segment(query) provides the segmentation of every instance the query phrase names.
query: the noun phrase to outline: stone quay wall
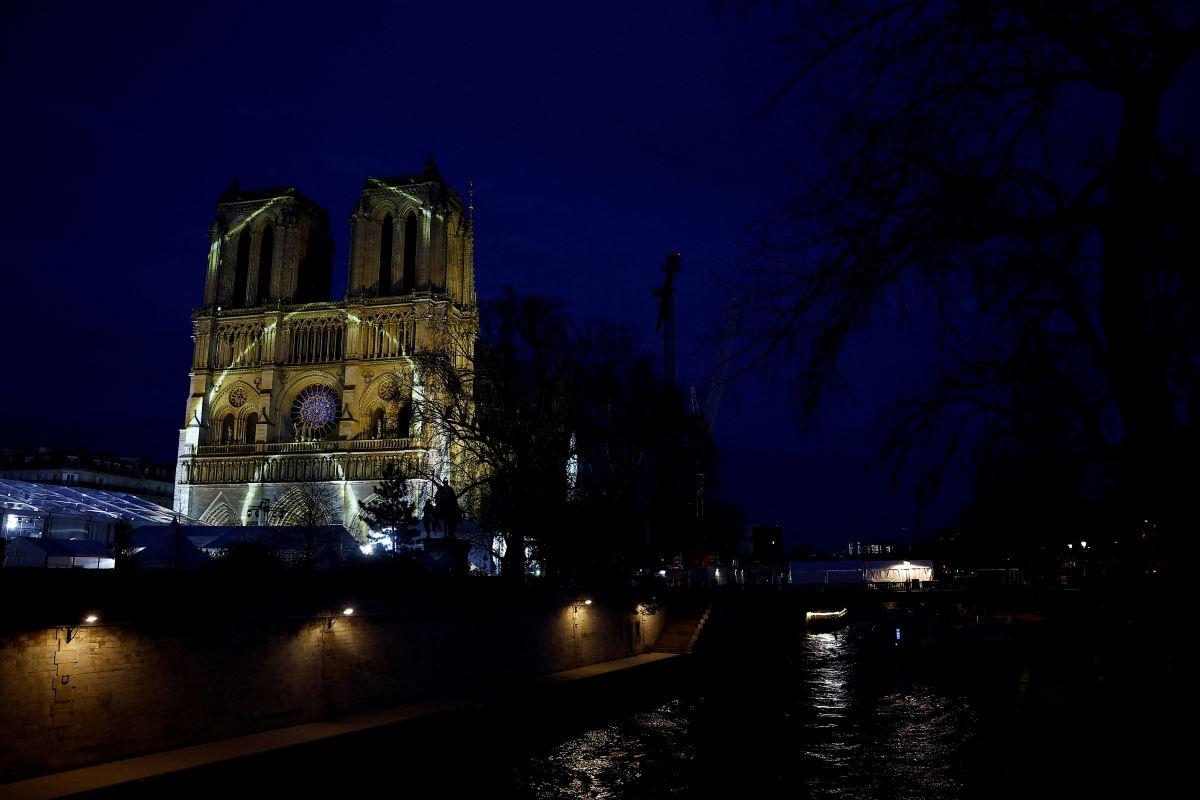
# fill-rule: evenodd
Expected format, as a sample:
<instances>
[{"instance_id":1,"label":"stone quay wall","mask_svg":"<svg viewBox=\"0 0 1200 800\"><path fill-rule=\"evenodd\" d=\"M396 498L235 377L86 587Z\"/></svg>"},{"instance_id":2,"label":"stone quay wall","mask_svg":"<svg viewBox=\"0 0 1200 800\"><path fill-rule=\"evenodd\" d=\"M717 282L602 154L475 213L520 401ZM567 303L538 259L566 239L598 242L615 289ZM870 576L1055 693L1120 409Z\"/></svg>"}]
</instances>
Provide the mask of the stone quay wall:
<instances>
[{"instance_id":1,"label":"stone quay wall","mask_svg":"<svg viewBox=\"0 0 1200 800\"><path fill-rule=\"evenodd\" d=\"M534 676L641 653L653 643L662 625L664 612L627 614L574 600L565 604L511 605L488 610L417 611L266 620L246 619L172 625L97 624L0 634L0 783L147 753L394 705L426 697L504 690Z\"/></svg>"}]
</instances>

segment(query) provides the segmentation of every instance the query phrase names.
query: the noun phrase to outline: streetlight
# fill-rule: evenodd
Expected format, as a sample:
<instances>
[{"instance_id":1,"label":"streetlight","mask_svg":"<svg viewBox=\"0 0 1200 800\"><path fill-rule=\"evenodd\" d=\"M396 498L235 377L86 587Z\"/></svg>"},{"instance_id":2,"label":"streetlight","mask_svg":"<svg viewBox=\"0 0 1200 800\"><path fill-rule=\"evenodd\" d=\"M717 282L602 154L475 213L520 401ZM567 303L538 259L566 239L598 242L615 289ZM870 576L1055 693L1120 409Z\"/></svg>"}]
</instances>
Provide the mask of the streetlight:
<instances>
[{"instance_id":1,"label":"streetlight","mask_svg":"<svg viewBox=\"0 0 1200 800\"><path fill-rule=\"evenodd\" d=\"M75 638L79 625L69 625L65 627L67 644ZM95 612L88 612L83 618L82 623L88 625L92 625L98 622L100 618Z\"/></svg>"}]
</instances>

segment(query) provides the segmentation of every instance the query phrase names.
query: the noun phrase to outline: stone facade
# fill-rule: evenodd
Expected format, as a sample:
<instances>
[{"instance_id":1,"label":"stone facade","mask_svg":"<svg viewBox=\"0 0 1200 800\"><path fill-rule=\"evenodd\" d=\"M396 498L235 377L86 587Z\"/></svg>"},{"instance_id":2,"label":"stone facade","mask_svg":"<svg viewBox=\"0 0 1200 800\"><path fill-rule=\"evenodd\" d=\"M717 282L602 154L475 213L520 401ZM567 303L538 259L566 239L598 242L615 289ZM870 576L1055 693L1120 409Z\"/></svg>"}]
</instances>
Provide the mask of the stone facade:
<instances>
[{"instance_id":1,"label":"stone facade","mask_svg":"<svg viewBox=\"0 0 1200 800\"><path fill-rule=\"evenodd\" d=\"M193 312L194 351L189 395L180 432L174 502L176 511L216 524L291 524L298 508L312 507L299 494L318 494L331 519L359 533L358 508L371 495L388 462L401 462L411 475L450 479L449 442L439 441L422 422L421 382L411 356L422 349L442 348L468 359L478 331L470 210L445 182L430 158L423 173L391 178L368 178L351 219L348 292L343 301L328 300L332 266L328 214L293 187L243 191L235 182L219 199L210 241L204 304ZM431 487L426 479L412 485L419 502Z\"/></svg>"},{"instance_id":2,"label":"stone facade","mask_svg":"<svg viewBox=\"0 0 1200 800\"><path fill-rule=\"evenodd\" d=\"M0 750L0 782L289 725L451 693L459 696L513 684L513 679L569 669L646 651L657 637L665 613L631 615L596 605L529 606L498 603L449 609L439 598L436 612L415 607L384 614L309 619L189 621L170 627L99 625L0 634L0 728L5 744Z\"/></svg>"}]
</instances>

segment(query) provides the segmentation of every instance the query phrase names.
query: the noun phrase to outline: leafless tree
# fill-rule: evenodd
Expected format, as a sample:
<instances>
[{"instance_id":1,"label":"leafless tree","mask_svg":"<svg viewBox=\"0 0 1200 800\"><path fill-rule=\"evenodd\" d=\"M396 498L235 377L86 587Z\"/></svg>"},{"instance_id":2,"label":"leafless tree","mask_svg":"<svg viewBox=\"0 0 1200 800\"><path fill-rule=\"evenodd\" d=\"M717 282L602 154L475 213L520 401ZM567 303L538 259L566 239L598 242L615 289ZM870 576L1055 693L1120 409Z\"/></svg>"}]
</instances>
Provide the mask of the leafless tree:
<instances>
[{"instance_id":1,"label":"leafless tree","mask_svg":"<svg viewBox=\"0 0 1200 800\"><path fill-rule=\"evenodd\" d=\"M804 190L794 203L750 229L739 351L731 357L745 364L791 362L800 417L811 421L836 380L845 343L886 303L933 308L941 373L927 393L895 408L891 450L899 456L936 433L955 448L971 424L986 423L988 433L1025 428L1031 408L1042 421L1055 414L1065 443L1083 462L1104 469L1138 515L1170 516L1191 477L1200 397L1200 283L1183 235L1200 207L1200 177L1188 150L1165 129L1163 108L1200 43L1200 16L1192 4L1001 0L820 0L800 3L794 27L780 37L794 68L775 102L787 103L802 92L824 124L817 135L821 168L804 175ZM1078 108L1102 108L1111 128L1085 136L1073 118Z\"/></svg>"},{"instance_id":2,"label":"leafless tree","mask_svg":"<svg viewBox=\"0 0 1200 800\"><path fill-rule=\"evenodd\" d=\"M288 505L275 507L270 514L270 526L284 526L289 532L267 541L266 546L275 550L283 563L310 571L319 564L330 562L341 556L342 530L336 524L337 509L343 505L340 490L326 482L311 482L298 485L299 491L288 493Z\"/></svg>"}]
</instances>

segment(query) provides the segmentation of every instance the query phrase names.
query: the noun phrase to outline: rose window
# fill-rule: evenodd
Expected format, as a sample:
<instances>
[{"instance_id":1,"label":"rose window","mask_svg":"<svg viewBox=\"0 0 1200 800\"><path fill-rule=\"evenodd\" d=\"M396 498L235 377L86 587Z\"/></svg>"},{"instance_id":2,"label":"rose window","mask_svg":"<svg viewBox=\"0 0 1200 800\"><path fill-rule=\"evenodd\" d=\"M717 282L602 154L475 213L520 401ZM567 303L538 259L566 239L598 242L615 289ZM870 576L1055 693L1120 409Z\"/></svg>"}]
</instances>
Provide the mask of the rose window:
<instances>
[{"instance_id":1,"label":"rose window","mask_svg":"<svg viewBox=\"0 0 1200 800\"><path fill-rule=\"evenodd\" d=\"M340 401L334 390L322 385L313 385L302 390L296 398L292 410L293 425L299 439L304 440L322 439L332 431L337 422L340 409Z\"/></svg>"}]
</instances>

